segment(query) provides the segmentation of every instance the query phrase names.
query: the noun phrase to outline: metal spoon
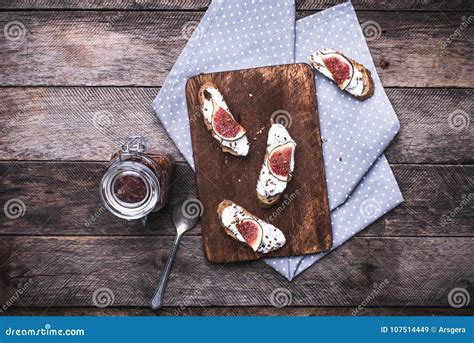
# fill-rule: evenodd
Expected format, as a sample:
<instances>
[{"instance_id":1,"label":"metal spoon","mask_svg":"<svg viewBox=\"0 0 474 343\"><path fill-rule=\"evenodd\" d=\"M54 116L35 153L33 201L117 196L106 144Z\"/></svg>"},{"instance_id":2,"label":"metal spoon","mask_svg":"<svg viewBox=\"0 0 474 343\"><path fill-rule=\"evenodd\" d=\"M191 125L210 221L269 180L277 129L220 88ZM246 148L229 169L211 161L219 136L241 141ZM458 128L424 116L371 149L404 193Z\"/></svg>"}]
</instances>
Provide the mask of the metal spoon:
<instances>
[{"instance_id":1,"label":"metal spoon","mask_svg":"<svg viewBox=\"0 0 474 343\"><path fill-rule=\"evenodd\" d=\"M198 199L190 198L178 204L173 211L173 222L177 232L174 244L171 251L160 279L160 283L151 302L151 306L153 309L157 309L161 307L166 286L179 243L182 236L185 232L193 228L202 214L203 209L203 205Z\"/></svg>"}]
</instances>

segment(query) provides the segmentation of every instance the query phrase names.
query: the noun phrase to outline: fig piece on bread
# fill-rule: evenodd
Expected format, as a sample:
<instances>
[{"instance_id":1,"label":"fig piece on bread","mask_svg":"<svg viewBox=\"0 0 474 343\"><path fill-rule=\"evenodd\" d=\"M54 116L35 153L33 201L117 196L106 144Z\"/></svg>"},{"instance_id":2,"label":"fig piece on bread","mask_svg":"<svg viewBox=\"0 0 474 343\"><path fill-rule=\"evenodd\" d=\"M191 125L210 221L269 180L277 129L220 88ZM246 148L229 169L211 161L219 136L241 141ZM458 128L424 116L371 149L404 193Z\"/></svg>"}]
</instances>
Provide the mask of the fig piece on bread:
<instances>
[{"instance_id":1,"label":"fig piece on bread","mask_svg":"<svg viewBox=\"0 0 474 343\"><path fill-rule=\"evenodd\" d=\"M199 89L199 98L200 106L207 129L219 144L222 151L238 156L245 156L248 154L250 145L247 138L245 129L237 121L230 111L222 95L216 86L211 83L206 83Z\"/></svg>"},{"instance_id":2,"label":"fig piece on bread","mask_svg":"<svg viewBox=\"0 0 474 343\"><path fill-rule=\"evenodd\" d=\"M375 87L370 71L361 64L339 52L330 48L325 48L313 53L309 58L310 63L314 68L327 77L332 80L338 85L340 89L347 92L359 100L364 100L373 96Z\"/></svg>"},{"instance_id":3,"label":"fig piece on bread","mask_svg":"<svg viewBox=\"0 0 474 343\"><path fill-rule=\"evenodd\" d=\"M266 154L263 162L256 188L257 198L260 206L268 208L272 206L279 201L288 184L292 178L292 174L294 170L296 143L283 125L274 123L271 127L268 133Z\"/></svg>"},{"instance_id":4,"label":"fig piece on bread","mask_svg":"<svg viewBox=\"0 0 474 343\"><path fill-rule=\"evenodd\" d=\"M253 251L265 254L280 248L286 243L286 239L282 231L270 224L258 218L245 209L229 200L224 200L217 206L217 211L221 225L228 235L237 240L248 245Z\"/></svg>"}]
</instances>

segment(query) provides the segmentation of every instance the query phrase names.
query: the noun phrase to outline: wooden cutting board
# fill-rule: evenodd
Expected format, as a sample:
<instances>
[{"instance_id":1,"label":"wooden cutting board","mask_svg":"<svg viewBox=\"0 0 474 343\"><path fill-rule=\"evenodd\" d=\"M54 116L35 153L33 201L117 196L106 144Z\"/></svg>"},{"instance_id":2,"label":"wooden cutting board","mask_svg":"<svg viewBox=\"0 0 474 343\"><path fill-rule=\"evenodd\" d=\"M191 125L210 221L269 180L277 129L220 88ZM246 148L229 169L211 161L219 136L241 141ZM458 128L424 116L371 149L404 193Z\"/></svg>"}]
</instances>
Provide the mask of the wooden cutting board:
<instances>
[{"instance_id":1,"label":"wooden cutting board","mask_svg":"<svg viewBox=\"0 0 474 343\"><path fill-rule=\"evenodd\" d=\"M310 66L306 64L291 64L278 66L198 75L188 80L186 90L188 108L199 197L205 207L201 222L205 253L210 262L220 263L254 260L264 257L277 257L307 254L328 250L332 243L332 233L318 117L317 111L314 74ZM256 185L266 150L267 133L272 123L272 113L274 119L286 126L290 134L297 143L294 176L289 184L281 201L268 210L258 206L256 195ZM237 157L221 151L218 144L206 129L202 115L199 110L198 90L205 82L212 82L219 88L231 112L245 128L251 145L249 154L245 157ZM284 247L265 255L253 252L248 246L235 240L226 234L220 224L216 210L219 203L224 199L228 199L240 205L255 215L281 229L286 236L287 242Z\"/></svg>"}]
</instances>

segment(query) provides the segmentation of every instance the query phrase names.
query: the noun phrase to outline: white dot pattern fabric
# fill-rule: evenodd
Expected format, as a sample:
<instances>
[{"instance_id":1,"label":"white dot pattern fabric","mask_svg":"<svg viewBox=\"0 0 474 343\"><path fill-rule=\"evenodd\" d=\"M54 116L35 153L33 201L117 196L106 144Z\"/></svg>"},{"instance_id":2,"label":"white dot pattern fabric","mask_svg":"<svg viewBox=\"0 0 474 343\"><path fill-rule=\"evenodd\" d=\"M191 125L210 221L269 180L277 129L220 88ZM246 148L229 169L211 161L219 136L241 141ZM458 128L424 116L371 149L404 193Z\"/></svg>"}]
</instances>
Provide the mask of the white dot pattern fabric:
<instances>
[{"instance_id":1,"label":"white dot pattern fabric","mask_svg":"<svg viewBox=\"0 0 474 343\"><path fill-rule=\"evenodd\" d=\"M402 202L403 198L387 161L382 154L399 129L398 120L381 84L353 8L350 3L339 5L295 22L295 5L293 0L219 0L213 2L172 69L160 93L153 103L153 107L162 124L185 158L194 170L194 165L185 96L185 82L195 74L298 62L306 62L310 53L325 47L330 47L340 51L360 62L371 70L376 89L373 97L363 102L359 101L340 91L334 83L320 75L316 75L318 105L323 143L323 149L333 230L333 250L384 214ZM309 255L263 260L270 266L290 280L321 258L324 254Z\"/></svg>"},{"instance_id":2,"label":"white dot pattern fabric","mask_svg":"<svg viewBox=\"0 0 474 343\"><path fill-rule=\"evenodd\" d=\"M250 0L246 1L226 0L218 0L212 2L208 10L195 30L164 83L163 87L153 104L153 108L164 127L184 157L194 170L194 165L187 111L185 93L185 85L187 80L197 74L250 68L268 65L294 63L294 37L295 9L293 1L286 1Z\"/></svg>"},{"instance_id":3,"label":"white dot pattern fabric","mask_svg":"<svg viewBox=\"0 0 474 343\"><path fill-rule=\"evenodd\" d=\"M296 26L296 62L307 62L310 54L323 48L329 47L341 52L361 63L372 72L376 91L373 97L364 101L359 101L345 92L341 92L338 86L321 74L316 73L316 80L318 107L323 145L330 203L332 209L344 202L376 159L381 155L400 128L398 119L384 90L377 73L353 7L348 2L297 21Z\"/></svg>"},{"instance_id":4,"label":"white dot pattern fabric","mask_svg":"<svg viewBox=\"0 0 474 343\"><path fill-rule=\"evenodd\" d=\"M382 155L366 174L344 204L335 209L331 213L331 222L333 230L333 243L331 251L337 248L363 229L401 203L403 198L391 169L384 155ZM330 252L286 258L280 258L266 259L264 262L271 266L283 275L289 280L291 280L321 258Z\"/></svg>"}]
</instances>

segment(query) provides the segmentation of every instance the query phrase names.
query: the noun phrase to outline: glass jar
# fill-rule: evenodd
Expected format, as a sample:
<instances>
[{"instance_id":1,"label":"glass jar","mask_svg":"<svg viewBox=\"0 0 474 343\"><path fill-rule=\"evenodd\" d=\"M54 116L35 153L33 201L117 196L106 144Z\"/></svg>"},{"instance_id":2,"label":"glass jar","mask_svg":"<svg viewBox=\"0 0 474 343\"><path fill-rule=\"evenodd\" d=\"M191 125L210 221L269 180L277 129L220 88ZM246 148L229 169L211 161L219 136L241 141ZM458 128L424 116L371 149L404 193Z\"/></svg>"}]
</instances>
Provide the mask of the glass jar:
<instances>
[{"instance_id":1,"label":"glass jar","mask_svg":"<svg viewBox=\"0 0 474 343\"><path fill-rule=\"evenodd\" d=\"M114 153L100 184L100 195L105 208L116 216L123 219L132 220L145 218L150 213L158 211L168 202L170 182L174 168L174 161L169 155L152 152L146 152L146 140L141 136L134 136L129 138L120 151Z\"/></svg>"}]
</instances>

